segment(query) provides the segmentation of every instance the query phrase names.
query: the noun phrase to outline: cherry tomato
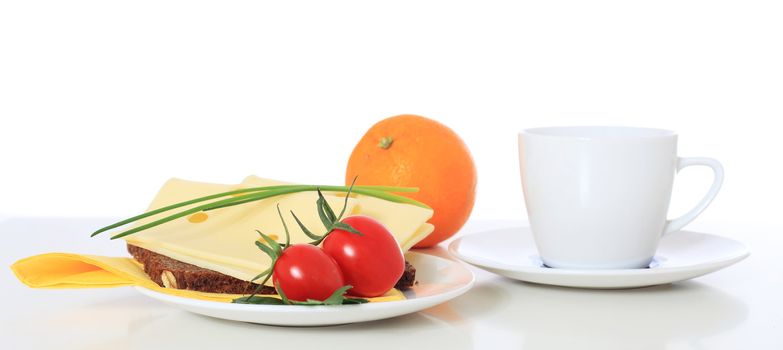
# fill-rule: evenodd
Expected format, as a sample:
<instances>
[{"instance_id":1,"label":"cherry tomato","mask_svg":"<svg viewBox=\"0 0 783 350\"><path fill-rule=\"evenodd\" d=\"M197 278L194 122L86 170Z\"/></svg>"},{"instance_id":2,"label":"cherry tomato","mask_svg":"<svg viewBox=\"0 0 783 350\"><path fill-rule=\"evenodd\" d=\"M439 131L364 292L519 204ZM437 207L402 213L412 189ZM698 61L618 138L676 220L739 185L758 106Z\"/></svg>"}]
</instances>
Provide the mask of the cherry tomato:
<instances>
[{"instance_id":1,"label":"cherry tomato","mask_svg":"<svg viewBox=\"0 0 783 350\"><path fill-rule=\"evenodd\" d=\"M323 301L329 297L338 289L346 285L341 271L335 260L325 253L321 248L307 244L296 244L286 248L278 259L273 271L273 283L281 289L289 300L304 301L310 299Z\"/></svg>"},{"instance_id":2,"label":"cherry tomato","mask_svg":"<svg viewBox=\"0 0 783 350\"><path fill-rule=\"evenodd\" d=\"M338 229L333 230L323 242L323 250L336 261L343 273L346 284L354 286L347 293L351 295L366 297L380 296L392 288L403 274L405 266L405 261L401 250L393 235L378 221L368 216L357 215L347 217L341 221L348 224L361 233L361 235Z\"/></svg>"}]
</instances>

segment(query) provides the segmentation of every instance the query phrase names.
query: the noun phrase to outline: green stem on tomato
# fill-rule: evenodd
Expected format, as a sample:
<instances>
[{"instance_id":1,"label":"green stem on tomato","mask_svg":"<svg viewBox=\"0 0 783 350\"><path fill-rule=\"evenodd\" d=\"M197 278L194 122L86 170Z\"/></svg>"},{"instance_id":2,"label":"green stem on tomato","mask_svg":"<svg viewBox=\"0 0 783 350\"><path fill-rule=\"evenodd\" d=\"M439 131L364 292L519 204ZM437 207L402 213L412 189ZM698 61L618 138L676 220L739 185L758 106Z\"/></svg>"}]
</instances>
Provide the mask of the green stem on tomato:
<instances>
[{"instance_id":1,"label":"green stem on tomato","mask_svg":"<svg viewBox=\"0 0 783 350\"><path fill-rule=\"evenodd\" d=\"M273 253L267 252L271 260L270 267L265 271L267 274L263 281L255 289L248 299L252 299L263 287L268 280L270 279L274 272L274 269L279 258L282 254L290 245L290 234L287 226L281 212L279 202L276 206L277 211L284 228L285 236L285 247L280 247L277 242L271 239L271 237L265 235L259 231L257 231L265 241L273 247Z\"/></svg>"}]
</instances>

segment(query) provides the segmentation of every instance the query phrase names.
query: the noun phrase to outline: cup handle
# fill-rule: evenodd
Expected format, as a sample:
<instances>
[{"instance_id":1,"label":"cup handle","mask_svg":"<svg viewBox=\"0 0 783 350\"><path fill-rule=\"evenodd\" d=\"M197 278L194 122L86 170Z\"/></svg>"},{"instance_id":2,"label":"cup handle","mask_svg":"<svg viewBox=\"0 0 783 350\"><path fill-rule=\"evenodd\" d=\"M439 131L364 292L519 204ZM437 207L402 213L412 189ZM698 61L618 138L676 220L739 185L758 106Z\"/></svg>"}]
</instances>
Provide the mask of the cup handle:
<instances>
[{"instance_id":1,"label":"cup handle","mask_svg":"<svg viewBox=\"0 0 783 350\"><path fill-rule=\"evenodd\" d=\"M722 185L724 175L724 171L720 162L712 158L702 157L686 157L688 158L679 157L678 160L677 172L688 166L708 166L713 170L714 178L711 187L707 193L695 207L685 214L675 219L668 220L664 229L664 235L679 230L692 221L706 209L718 193Z\"/></svg>"}]
</instances>

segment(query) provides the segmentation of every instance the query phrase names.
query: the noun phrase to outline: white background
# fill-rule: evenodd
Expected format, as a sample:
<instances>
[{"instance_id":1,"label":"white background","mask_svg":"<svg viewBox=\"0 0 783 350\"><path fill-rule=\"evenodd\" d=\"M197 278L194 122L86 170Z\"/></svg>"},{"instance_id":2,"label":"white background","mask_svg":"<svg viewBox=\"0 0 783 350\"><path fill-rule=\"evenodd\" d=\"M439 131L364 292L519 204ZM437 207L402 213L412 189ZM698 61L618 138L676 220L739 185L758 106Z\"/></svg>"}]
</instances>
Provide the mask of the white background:
<instances>
[{"instance_id":1,"label":"white background","mask_svg":"<svg viewBox=\"0 0 783 350\"><path fill-rule=\"evenodd\" d=\"M518 176L516 130L538 126L582 124L648 126L678 130L681 156L712 156L724 162L727 175L722 193L699 220L761 221L771 223L780 215L782 130L776 126L783 115L783 5L778 1L443 1L346 2L168 1L1 1L0 7L0 216L127 216L144 209L160 185L171 176L215 182L237 182L249 174L303 183L341 183L349 153L368 127L380 119L402 113L415 113L436 119L452 127L468 143L477 164L480 184L473 218L525 219ZM702 196L711 180L708 169L690 169L677 178L671 214L683 213Z\"/></svg>"}]
</instances>

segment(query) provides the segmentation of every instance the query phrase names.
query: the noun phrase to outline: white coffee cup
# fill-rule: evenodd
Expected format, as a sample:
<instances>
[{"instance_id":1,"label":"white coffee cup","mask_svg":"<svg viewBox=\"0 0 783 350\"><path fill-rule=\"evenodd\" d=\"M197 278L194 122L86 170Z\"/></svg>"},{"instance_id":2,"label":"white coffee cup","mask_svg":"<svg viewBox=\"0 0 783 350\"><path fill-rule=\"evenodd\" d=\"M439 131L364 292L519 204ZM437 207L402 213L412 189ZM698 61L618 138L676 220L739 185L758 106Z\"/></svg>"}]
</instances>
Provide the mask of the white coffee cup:
<instances>
[{"instance_id":1,"label":"white coffee cup","mask_svg":"<svg viewBox=\"0 0 783 350\"><path fill-rule=\"evenodd\" d=\"M679 230L694 219L709 205L720 189L724 175L722 165L712 158L682 158L677 156L677 134L670 130L626 127L581 127L550 127L529 129L519 133L520 170L528 216L540 257L547 266L557 268L586 269L615 269L647 267L653 258L661 236ZM702 200L691 210L679 218L666 220L675 172L692 165L709 166L715 172L712 186Z\"/></svg>"}]
</instances>

